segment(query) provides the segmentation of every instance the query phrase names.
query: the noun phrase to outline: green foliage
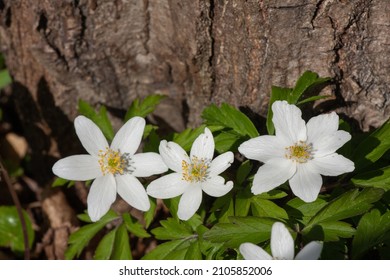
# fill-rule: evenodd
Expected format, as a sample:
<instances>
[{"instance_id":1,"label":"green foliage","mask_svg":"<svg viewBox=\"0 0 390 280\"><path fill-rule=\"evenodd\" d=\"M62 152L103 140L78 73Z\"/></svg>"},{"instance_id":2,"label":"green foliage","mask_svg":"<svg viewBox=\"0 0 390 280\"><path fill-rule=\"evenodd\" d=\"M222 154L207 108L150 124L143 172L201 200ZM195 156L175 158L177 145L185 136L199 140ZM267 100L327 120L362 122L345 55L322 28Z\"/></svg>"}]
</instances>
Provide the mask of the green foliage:
<instances>
[{"instance_id":1,"label":"green foliage","mask_svg":"<svg viewBox=\"0 0 390 280\"><path fill-rule=\"evenodd\" d=\"M381 168L374 170L362 173L359 174L354 177L353 177L351 181L357 186L366 187L373 187L380 188L386 191L390 191L390 166L386 166L388 167Z\"/></svg>"},{"instance_id":2,"label":"green foliage","mask_svg":"<svg viewBox=\"0 0 390 280\"><path fill-rule=\"evenodd\" d=\"M118 218L118 217L113 211L109 211L107 214L98 221L94 223L86 225L82 227L78 230L70 235L68 242L70 246L68 248L65 253L65 258L69 260L79 256L83 250L88 244L93 237L101 230L105 227L105 225ZM101 252L104 249L100 249Z\"/></svg>"},{"instance_id":3,"label":"green foliage","mask_svg":"<svg viewBox=\"0 0 390 280\"><path fill-rule=\"evenodd\" d=\"M390 148L390 119L380 127L366 137L358 144L353 152L353 160L355 163L356 171L360 171L364 168L374 163L380 159Z\"/></svg>"},{"instance_id":4,"label":"green foliage","mask_svg":"<svg viewBox=\"0 0 390 280\"><path fill-rule=\"evenodd\" d=\"M134 100L126 113L124 120L125 122L131 118L137 116L142 117L146 117L146 116L154 111L156 107L165 97L164 95L150 95L146 97L145 97L142 102L138 99L138 98Z\"/></svg>"},{"instance_id":5,"label":"green foliage","mask_svg":"<svg viewBox=\"0 0 390 280\"><path fill-rule=\"evenodd\" d=\"M385 241L390 239L390 211L387 211L385 214L381 215L380 211L374 208L373 210L363 215L358 224L355 236L352 243L352 258L357 259L363 256L363 254L369 250L372 250L375 246L379 246Z\"/></svg>"},{"instance_id":6,"label":"green foliage","mask_svg":"<svg viewBox=\"0 0 390 280\"><path fill-rule=\"evenodd\" d=\"M245 242L251 242L256 244L265 241L269 239L272 225L276 220L268 218L253 217L247 216L249 217L230 217L230 223L221 223L217 224L203 235L203 239L216 243L223 243L225 247L236 248L241 244Z\"/></svg>"},{"instance_id":7,"label":"green foliage","mask_svg":"<svg viewBox=\"0 0 390 280\"><path fill-rule=\"evenodd\" d=\"M205 126L203 125L195 129L191 129L189 128L180 133L174 133L172 141L176 143L182 147L185 151L189 152L194 141L198 136L204 132Z\"/></svg>"},{"instance_id":8,"label":"green foliage","mask_svg":"<svg viewBox=\"0 0 390 280\"><path fill-rule=\"evenodd\" d=\"M328 82L331 78L322 78L318 76L318 74L310 71L306 71L298 80L294 88L284 88L273 86L271 90L271 95L268 109L267 122L266 124L268 132L271 136L275 132L273 123L272 121L273 113L271 108L273 103L278 100L286 100L290 104L296 104L298 105L329 97L327 96L312 96L300 101L300 98L309 93L315 88L324 84Z\"/></svg>"},{"instance_id":9,"label":"green foliage","mask_svg":"<svg viewBox=\"0 0 390 280\"><path fill-rule=\"evenodd\" d=\"M24 239L22 227L16 207L12 206L0 206L0 247L9 247L13 251L17 253L20 252L24 252L25 249L24 244ZM30 248L34 241L35 235L30 218L26 212L22 209L24 220L25 220L28 239Z\"/></svg>"},{"instance_id":10,"label":"green foliage","mask_svg":"<svg viewBox=\"0 0 390 280\"><path fill-rule=\"evenodd\" d=\"M117 229L115 236L115 238L112 255L111 254L111 259L116 260L131 260L132 258L130 245L128 232L127 232L125 224L121 224Z\"/></svg>"},{"instance_id":11,"label":"green foliage","mask_svg":"<svg viewBox=\"0 0 390 280\"><path fill-rule=\"evenodd\" d=\"M240 136L245 137L245 136L253 138L259 135L257 129L249 118L244 114L233 107L225 103L223 103L220 108L213 104L203 110L202 116L207 126L221 126L221 128L227 129L231 132L233 131Z\"/></svg>"},{"instance_id":12,"label":"green foliage","mask_svg":"<svg viewBox=\"0 0 390 280\"><path fill-rule=\"evenodd\" d=\"M150 237L150 234L145 230L141 224L134 219L127 213L126 213L122 215L123 220L126 227L129 232L134 234L136 236L141 238L145 238Z\"/></svg>"},{"instance_id":13,"label":"green foliage","mask_svg":"<svg viewBox=\"0 0 390 280\"><path fill-rule=\"evenodd\" d=\"M86 101L80 100L79 99L78 108L79 113L90 119L99 127L106 138L110 141L112 141L114 137L114 131L110 121L107 114L107 110L105 106L101 106L99 110L95 111Z\"/></svg>"}]
</instances>

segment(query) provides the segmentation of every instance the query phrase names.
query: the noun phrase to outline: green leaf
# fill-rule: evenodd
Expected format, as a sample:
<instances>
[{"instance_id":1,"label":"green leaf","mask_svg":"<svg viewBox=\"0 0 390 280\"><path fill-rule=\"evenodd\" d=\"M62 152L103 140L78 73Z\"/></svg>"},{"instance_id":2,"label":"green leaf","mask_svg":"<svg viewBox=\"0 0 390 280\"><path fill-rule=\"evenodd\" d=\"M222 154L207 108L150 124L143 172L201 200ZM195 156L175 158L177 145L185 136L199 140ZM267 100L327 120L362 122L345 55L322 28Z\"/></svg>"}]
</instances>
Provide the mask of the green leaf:
<instances>
[{"instance_id":1,"label":"green leaf","mask_svg":"<svg viewBox=\"0 0 390 280\"><path fill-rule=\"evenodd\" d=\"M141 238L145 238L150 237L150 234L148 233L147 232L140 223L133 219L128 213L124 213L122 216L125 224L128 231L132 233L136 236Z\"/></svg>"},{"instance_id":2,"label":"green leaf","mask_svg":"<svg viewBox=\"0 0 390 280\"><path fill-rule=\"evenodd\" d=\"M280 199L286 197L287 195L287 193L283 191L278 189L273 189L275 190L268 191L268 192L257 195L259 198L272 200L276 199Z\"/></svg>"},{"instance_id":3,"label":"green leaf","mask_svg":"<svg viewBox=\"0 0 390 280\"><path fill-rule=\"evenodd\" d=\"M99 111L97 113L87 102L80 99L78 105L78 110L81 114L90 119L99 127L106 138L110 141L112 141L114 137L114 133L110 120L109 120L105 106L101 106Z\"/></svg>"},{"instance_id":4,"label":"green leaf","mask_svg":"<svg viewBox=\"0 0 390 280\"><path fill-rule=\"evenodd\" d=\"M226 247L233 248L237 248L241 244L245 242L251 242L256 244L268 240L270 237L271 227L276 220L268 218L264 218L254 217L249 216L247 217L230 217L231 223L220 223L215 225L208 231L204 233L203 237L204 239L214 243L219 243L223 242Z\"/></svg>"},{"instance_id":5,"label":"green leaf","mask_svg":"<svg viewBox=\"0 0 390 280\"><path fill-rule=\"evenodd\" d=\"M237 171L236 177L236 181L240 186L245 181L249 174L252 169L253 166L250 160L245 160L240 166Z\"/></svg>"},{"instance_id":6,"label":"green leaf","mask_svg":"<svg viewBox=\"0 0 390 280\"><path fill-rule=\"evenodd\" d=\"M175 259L182 260L184 259L189 247L192 243L190 239L178 239L180 240L175 240L166 242L159 245L153 250L147 254L141 259L143 260L171 260Z\"/></svg>"},{"instance_id":7,"label":"green leaf","mask_svg":"<svg viewBox=\"0 0 390 280\"><path fill-rule=\"evenodd\" d=\"M213 104L205 108L202 113L202 117L207 125L214 125L221 126L232 129L237 133L242 136L248 136L251 138L259 136L257 129L249 118L243 113L231 106L225 103L223 103L220 108Z\"/></svg>"},{"instance_id":8,"label":"green leaf","mask_svg":"<svg viewBox=\"0 0 390 280\"><path fill-rule=\"evenodd\" d=\"M323 222L311 228L310 232L305 234L305 238L309 240L322 240L326 242L339 241L340 238L350 238L355 234L355 229L349 224L345 222L337 221L331 221L327 222Z\"/></svg>"},{"instance_id":9,"label":"green leaf","mask_svg":"<svg viewBox=\"0 0 390 280\"><path fill-rule=\"evenodd\" d=\"M156 210L156 199L149 197L150 206L149 210L144 213L145 227L148 228L154 219Z\"/></svg>"},{"instance_id":10,"label":"green leaf","mask_svg":"<svg viewBox=\"0 0 390 280\"><path fill-rule=\"evenodd\" d=\"M87 246L90 240L108 223L118 218L115 212L110 210L107 214L98 221L92 224L85 225L75 232L71 234L68 240L69 246L65 253L65 259L72 259L76 256L78 257L86 246Z\"/></svg>"},{"instance_id":11,"label":"green leaf","mask_svg":"<svg viewBox=\"0 0 390 280\"><path fill-rule=\"evenodd\" d=\"M357 186L366 187L371 187L380 188L386 191L390 191L390 166L388 166L383 168L359 174L352 178L351 182Z\"/></svg>"},{"instance_id":12,"label":"green leaf","mask_svg":"<svg viewBox=\"0 0 390 280\"><path fill-rule=\"evenodd\" d=\"M306 92L311 88L318 85L322 84L330 80L330 78L319 78L318 74L314 72L309 71L305 71L301 76L296 83L296 84L289 97L288 102L291 104L296 104L302 95Z\"/></svg>"},{"instance_id":13,"label":"green leaf","mask_svg":"<svg viewBox=\"0 0 390 280\"><path fill-rule=\"evenodd\" d=\"M154 111L156 107L166 96L162 95L150 95L146 97L145 97L141 103L139 99L138 98L134 100L126 113L124 121L126 121L133 117L137 116L142 117L146 117L146 116Z\"/></svg>"},{"instance_id":14,"label":"green leaf","mask_svg":"<svg viewBox=\"0 0 390 280\"><path fill-rule=\"evenodd\" d=\"M309 221L318 211L324 207L327 203L326 201L320 198L317 198L314 202L308 203L305 202L298 198L295 198L289 201L288 201L285 207L285 208L287 212L290 217L293 217L299 220L305 225L309 222Z\"/></svg>"},{"instance_id":15,"label":"green leaf","mask_svg":"<svg viewBox=\"0 0 390 280\"><path fill-rule=\"evenodd\" d=\"M297 103L296 105L300 105L310 102L319 100L324 99L332 97L328 95L321 96L319 95L317 96L313 96L305 99L298 102Z\"/></svg>"},{"instance_id":16,"label":"green leaf","mask_svg":"<svg viewBox=\"0 0 390 280\"><path fill-rule=\"evenodd\" d=\"M106 234L99 243L97 247L94 255L94 259L97 260L109 260L113 250L115 239L116 231L117 233L117 228L116 228Z\"/></svg>"},{"instance_id":17,"label":"green leaf","mask_svg":"<svg viewBox=\"0 0 390 280\"><path fill-rule=\"evenodd\" d=\"M24 239L22 227L16 207L12 206L0 206L0 247L10 247L12 251L17 252L24 252L25 249L24 244ZM28 239L30 249L34 241L35 235L30 218L26 211L22 210L23 216L25 221Z\"/></svg>"},{"instance_id":18,"label":"green leaf","mask_svg":"<svg viewBox=\"0 0 390 280\"><path fill-rule=\"evenodd\" d=\"M333 221L337 221L341 220L362 214L366 212L371 208L373 203L379 200L383 196L384 191L380 189L368 188L360 192L356 189L343 194L332 201L325 206L312 218L304 229L304 232L308 232L314 225L326 222Z\"/></svg>"},{"instance_id":19,"label":"green leaf","mask_svg":"<svg viewBox=\"0 0 390 280\"><path fill-rule=\"evenodd\" d=\"M214 138L216 151L221 154L222 153L233 150L237 150L239 142L239 141L241 137L235 133L222 131L223 132L218 133Z\"/></svg>"},{"instance_id":20,"label":"green leaf","mask_svg":"<svg viewBox=\"0 0 390 280\"><path fill-rule=\"evenodd\" d=\"M192 242L188 248L188 249L185 255L184 259L187 260L202 260L202 254L200 249L199 242Z\"/></svg>"},{"instance_id":21,"label":"green leaf","mask_svg":"<svg viewBox=\"0 0 390 280\"><path fill-rule=\"evenodd\" d=\"M360 219L355 236L352 243L352 258L357 259L361 257L364 253L388 239L390 238L390 211L388 211L382 216L378 209L373 209L371 212L367 213Z\"/></svg>"},{"instance_id":22,"label":"green leaf","mask_svg":"<svg viewBox=\"0 0 390 280\"><path fill-rule=\"evenodd\" d=\"M204 125L203 125L197 128L193 129L189 128L180 133L174 133L172 141L174 142L181 146L185 151L189 152L194 141L199 135L203 133L206 126Z\"/></svg>"},{"instance_id":23,"label":"green leaf","mask_svg":"<svg viewBox=\"0 0 390 280\"><path fill-rule=\"evenodd\" d=\"M280 100L288 100L289 97L292 91L292 89L288 88L283 88L275 86L272 86L271 91L271 95L268 108L267 119L266 123L268 134L273 135L275 132L274 125L272 121L273 114L272 109L272 105L275 101Z\"/></svg>"},{"instance_id":24,"label":"green leaf","mask_svg":"<svg viewBox=\"0 0 390 280\"><path fill-rule=\"evenodd\" d=\"M235 216L247 216L249 212L251 204L251 199L253 196L253 195L247 187L246 189L241 191L236 194L234 208L234 212Z\"/></svg>"},{"instance_id":25,"label":"green leaf","mask_svg":"<svg viewBox=\"0 0 390 280\"><path fill-rule=\"evenodd\" d=\"M217 220L220 222L229 222L229 218L235 215L235 208L233 199L228 195L224 195L226 196L219 197L215 200L212 207L210 211L211 213L210 217L209 218L209 222L211 222L211 219L216 219L212 222L216 222L214 221Z\"/></svg>"},{"instance_id":26,"label":"green leaf","mask_svg":"<svg viewBox=\"0 0 390 280\"><path fill-rule=\"evenodd\" d=\"M1 70L0 73L0 89L1 89L12 83L12 80L10 75L9 74L8 70Z\"/></svg>"},{"instance_id":27,"label":"green leaf","mask_svg":"<svg viewBox=\"0 0 390 280\"><path fill-rule=\"evenodd\" d=\"M67 185L70 181L69 180L57 177L52 184L52 187L55 187Z\"/></svg>"},{"instance_id":28,"label":"green leaf","mask_svg":"<svg viewBox=\"0 0 390 280\"><path fill-rule=\"evenodd\" d=\"M381 126L381 127L377 129L367 137L361 142L357 146L353 153L353 160L355 163L355 172L359 171L375 162L383 156L390 148L390 119Z\"/></svg>"},{"instance_id":29,"label":"green leaf","mask_svg":"<svg viewBox=\"0 0 390 280\"><path fill-rule=\"evenodd\" d=\"M262 199L256 196L253 196L251 200L251 207L253 215L259 217L266 217L284 220L288 220L288 215L286 211L282 208L270 200Z\"/></svg>"},{"instance_id":30,"label":"green leaf","mask_svg":"<svg viewBox=\"0 0 390 280\"><path fill-rule=\"evenodd\" d=\"M118 228L115 237L112 256L111 257L112 260L131 260L132 258L130 245L128 233L124 224L121 224Z\"/></svg>"},{"instance_id":31,"label":"green leaf","mask_svg":"<svg viewBox=\"0 0 390 280\"><path fill-rule=\"evenodd\" d=\"M172 218L168 218L167 220L160 221L161 227L156 228L151 231L157 240L170 240L181 239L185 238L194 234L192 230L189 226L182 222L176 219Z\"/></svg>"}]
</instances>

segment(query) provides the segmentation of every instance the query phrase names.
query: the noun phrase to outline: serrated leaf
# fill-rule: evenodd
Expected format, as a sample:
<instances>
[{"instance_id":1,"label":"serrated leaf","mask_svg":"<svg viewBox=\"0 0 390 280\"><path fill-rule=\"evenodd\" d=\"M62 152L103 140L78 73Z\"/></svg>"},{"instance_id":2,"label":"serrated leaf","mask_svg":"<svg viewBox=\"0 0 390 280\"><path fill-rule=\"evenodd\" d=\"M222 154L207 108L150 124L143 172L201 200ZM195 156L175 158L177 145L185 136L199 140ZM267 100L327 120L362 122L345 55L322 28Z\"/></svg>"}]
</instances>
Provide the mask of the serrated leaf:
<instances>
[{"instance_id":1,"label":"serrated leaf","mask_svg":"<svg viewBox=\"0 0 390 280\"><path fill-rule=\"evenodd\" d=\"M101 240L98 245L95 252L94 257L95 260L109 260L113 250L115 240L115 236L117 231L117 228L116 228L106 234Z\"/></svg>"},{"instance_id":2,"label":"serrated leaf","mask_svg":"<svg viewBox=\"0 0 390 280\"><path fill-rule=\"evenodd\" d=\"M292 91L292 89L288 88L283 88L275 86L272 86L271 90L271 94L269 102L267 117L266 123L268 134L272 135L276 132L275 131L274 125L272 121L273 114L272 109L272 105L275 101L280 100L288 100L289 97Z\"/></svg>"},{"instance_id":3,"label":"serrated leaf","mask_svg":"<svg viewBox=\"0 0 390 280\"><path fill-rule=\"evenodd\" d=\"M247 217L230 217L231 223L220 223L215 225L208 231L204 233L203 238L211 242L218 243L223 242L225 247L233 248L237 248L241 244L245 242L251 242L256 244L268 240L270 237L271 227L276 220L268 218L264 218L254 217L249 216Z\"/></svg>"},{"instance_id":4,"label":"serrated leaf","mask_svg":"<svg viewBox=\"0 0 390 280\"><path fill-rule=\"evenodd\" d=\"M118 228L115 237L112 256L111 257L112 260L131 260L132 258L130 245L128 233L124 224L121 224Z\"/></svg>"},{"instance_id":5,"label":"serrated leaf","mask_svg":"<svg viewBox=\"0 0 390 280\"><path fill-rule=\"evenodd\" d=\"M321 209L327 204L327 202L320 198L316 198L318 199L313 202L309 203L307 203L298 198L295 198L289 201L288 201L285 207L285 208L287 212L290 217L293 217L301 221L304 225L308 223L311 218Z\"/></svg>"},{"instance_id":6,"label":"serrated leaf","mask_svg":"<svg viewBox=\"0 0 390 280\"><path fill-rule=\"evenodd\" d=\"M86 246L87 246L90 240L102 229L103 229L106 224L118 218L115 212L111 210L97 222L83 226L78 230L70 235L68 240L69 246L65 253L65 259L72 259L76 256L78 257Z\"/></svg>"},{"instance_id":7,"label":"serrated leaf","mask_svg":"<svg viewBox=\"0 0 390 280\"><path fill-rule=\"evenodd\" d=\"M172 141L174 142L181 146L184 150L188 152L191 148L194 141L199 135L203 133L206 126L205 125L201 125L200 127L193 129L189 128L185 130L180 133L174 133Z\"/></svg>"},{"instance_id":8,"label":"serrated leaf","mask_svg":"<svg viewBox=\"0 0 390 280\"><path fill-rule=\"evenodd\" d=\"M124 213L122 216L125 224L128 231L132 233L136 236L141 238L145 238L150 237L150 234L148 233L147 232L140 223L133 219L128 213Z\"/></svg>"},{"instance_id":9,"label":"serrated leaf","mask_svg":"<svg viewBox=\"0 0 390 280\"><path fill-rule=\"evenodd\" d=\"M351 238L354 234L356 230L349 224L345 222L337 221L331 221L327 222L321 223L311 228L310 232L306 233L304 236L310 240L321 240L327 242L339 241L340 238Z\"/></svg>"},{"instance_id":10,"label":"serrated leaf","mask_svg":"<svg viewBox=\"0 0 390 280\"><path fill-rule=\"evenodd\" d=\"M341 220L362 214L369 210L374 202L378 201L383 195L384 191L380 189L368 188L360 192L355 189L343 194L330 202L319 211L309 222L303 231L307 233L314 225L326 222L333 221L337 221Z\"/></svg>"},{"instance_id":11,"label":"serrated leaf","mask_svg":"<svg viewBox=\"0 0 390 280\"><path fill-rule=\"evenodd\" d=\"M216 151L221 154L225 152L233 150L237 150L239 142L241 138L241 137L235 133L223 131L219 132L214 138Z\"/></svg>"},{"instance_id":12,"label":"serrated leaf","mask_svg":"<svg viewBox=\"0 0 390 280\"><path fill-rule=\"evenodd\" d=\"M390 191L390 166L388 166L383 168L363 173L361 173L357 175L351 179L352 183L356 185L356 186L367 187L371 187L380 188L386 191Z\"/></svg>"},{"instance_id":13,"label":"serrated leaf","mask_svg":"<svg viewBox=\"0 0 390 280\"><path fill-rule=\"evenodd\" d=\"M257 129L249 118L243 113L231 106L225 103L223 103L220 108L213 104L205 108L202 113L202 117L207 125L214 125L221 126L232 129L237 133L242 136L248 136L251 138L255 137L259 135Z\"/></svg>"},{"instance_id":14,"label":"serrated leaf","mask_svg":"<svg viewBox=\"0 0 390 280\"><path fill-rule=\"evenodd\" d=\"M153 250L147 254L141 259L143 260L171 260L176 259L183 260L185 256L189 246L191 245L191 240L187 239L178 239L180 240L175 240L166 242L159 245Z\"/></svg>"},{"instance_id":15,"label":"serrated leaf","mask_svg":"<svg viewBox=\"0 0 390 280\"><path fill-rule=\"evenodd\" d=\"M390 119L381 126L381 127L377 129L357 145L353 153L353 160L355 163L355 172L361 170L375 162L383 156L390 148Z\"/></svg>"},{"instance_id":16,"label":"serrated leaf","mask_svg":"<svg viewBox=\"0 0 390 280\"><path fill-rule=\"evenodd\" d=\"M182 239L187 237L193 235L192 229L184 223L176 219L172 218L167 218L169 219L160 221L161 227L156 228L151 231L155 238L159 240L169 240Z\"/></svg>"},{"instance_id":17,"label":"serrated leaf","mask_svg":"<svg viewBox=\"0 0 390 280\"><path fill-rule=\"evenodd\" d=\"M185 255L184 259L187 260L202 260L202 254L199 246L199 242L192 242L188 248L188 249Z\"/></svg>"},{"instance_id":18,"label":"serrated leaf","mask_svg":"<svg viewBox=\"0 0 390 280\"><path fill-rule=\"evenodd\" d=\"M24 239L22 227L16 207L12 206L0 206L0 247L9 247L12 251L17 252L22 252L25 250L24 243ZM25 221L28 239L30 249L34 241L35 235L30 218L25 210L22 209L23 216Z\"/></svg>"},{"instance_id":19,"label":"serrated leaf","mask_svg":"<svg viewBox=\"0 0 390 280\"><path fill-rule=\"evenodd\" d=\"M78 105L78 110L81 114L90 119L99 127L106 138L110 141L112 141L114 137L114 133L110 120L109 120L105 106L101 106L98 112L97 112L86 102L80 99Z\"/></svg>"},{"instance_id":20,"label":"serrated leaf","mask_svg":"<svg viewBox=\"0 0 390 280\"><path fill-rule=\"evenodd\" d=\"M277 219L287 220L288 219L288 215L286 211L282 208L270 200L262 199L256 196L253 196L251 200L251 207L253 215L259 217L267 217Z\"/></svg>"},{"instance_id":21,"label":"serrated leaf","mask_svg":"<svg viewBox=\"0 0 390 280\"><path fill-rule=\"evenodd\" d=\"M145 97L142 102L137 98L132 103L125 115L125 121L126 121L133 117L137 116L142 117L146 117L146 116L154 111L156 107L166 96L162 95L150 95L146 97Z\"/></svg>"},{"instance_id":22,"label":"serrated leaf","mask_svg":"<svg viewBox=\"0 0 390 280\"><path fill-rule=\"evenodd\" d=\"M356 259L361 257L364 253L371 249L375 246L381 243L390 238L390 211L388 211L382 216L378 209L373 209L371 212L367 213L360 219L355 236L352 243L352 258Z\"/></svg>"},{"instance_id":23,"label":"serrated leaf","mask_svg":"<svg viewBox=\"0 0 390 280\"><path fill-rule=\"evenodd\" d=\"M330 78L320 78L317 73L310 71L305 71L297 81L295 86L290 95L288 100L290 104L296 104L302 95L311 88L318 85L322 84L330 80Z\"/></svg>"}]
</instances>

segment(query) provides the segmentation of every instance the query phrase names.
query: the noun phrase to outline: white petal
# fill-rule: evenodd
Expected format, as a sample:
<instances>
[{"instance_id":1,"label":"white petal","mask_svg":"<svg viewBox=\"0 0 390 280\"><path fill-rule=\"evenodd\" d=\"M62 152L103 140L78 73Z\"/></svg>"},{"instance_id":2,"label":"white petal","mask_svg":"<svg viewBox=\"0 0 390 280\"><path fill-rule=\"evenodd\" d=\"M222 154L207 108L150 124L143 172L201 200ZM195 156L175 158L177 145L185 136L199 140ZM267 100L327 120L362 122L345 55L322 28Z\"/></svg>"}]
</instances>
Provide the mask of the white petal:
<instances>
[{"instance_id":1,"label":"white petal","mask_svg":"<svg viewBox=\"0 0 390 280\"><path fill-rule=\"evenodd\" d=\"M179 202L178 211L178 215L179 219L183 220L187 220L191 218L195 213L198 209L201 203L202 199L202 191L201 187L197 184L192 184L183 194Z\"/></svg>"},{"instance_id":2,"label":"white petal","mask_svg":"<svg viewBox=\"0 0 390 280\"><path fill-rule=\"evenodd\" d=\"M172 198L180 195L184 193L191 185L182 179L182 173L171 173L155 180L150 183L147 188L147 194L153 197L163 199Z\"/></svg>"},{"instance_id":3,"label":"white petal","mask_svg":"<svg viewBox=\"0 0 390 280\"><path fill-rule=\"evenodd\" d=\"M316 142L313 142L314 156L315 157L319 157L327 155L333 153L341 147L347 142L351 139L351 135L347 132L342 130L339 130L332 134L324 136Z\"/></svg>"},{"instance_id":4,"label":"white petal","mask_svg":"<svg viewBox=\"0 0 390 280\"><path fill-rule=\"evenodd\" d=\"M142 153L136 154L131 158L132 162L131 164L133 168L135 168L134 172L132 174L133 176L138 177L147 177L152 175L164 173L164 172L168 171L168 168L162 159L162 158L159 154L151 152L147 153Z\"/></svg>"},{"instance_id":5,"label":"white petal","mask_svg":"<svg viewBox=\"0 0 390 280\"><path fill-rule=\"evenodd\" d=\"M147 211L150 207L150 203L147 195L145 189L138 179L131 175L128 174L124 175L119 175L115 177L117 184L117 191L120 196L131 206L139 210L143 211Z\"/></svg>"},{"instance_id":6,"label":"white petal","mask_svg":"<svg viewBox=\"0 0 390 280\"><path fill-rule=\"evenodd\" d=\"M296 171L296 164L290 160L284 159L275 158L268 161L263 165L259 169L256 174L253 181L252 190L252 194L258 194L262 193L267 192L279 186L285 182L293 176Z\"/></svg>"},{"instance_id":7,"label":"white petal","mask_svg":"<svg viewBox=\"0 0 390 280\"><path fill-rule=\"evenodd\" d=\"M141 142L145 126L145 120L140 117L133 117L124 124L117 133L114 138L111 144L111 148L114 150L118 150L122 153L128 153L132 155L136 152Z\"/></svg>"},{"instance_id":8,"label":"white petal","mask_svg":"<svg viewBox=\"0 0 390 280\"><path fill-rule=\"evenodd\" d=\"M249 140L241 144L238 149L240 153L249 159L257 160L262 162L266 162L273 158L279 158L284 157L285 151L285 146L283 146L283 141L279 138L275 136L269 135L261 136Z\"/></svg>"},{"instance_id":9,"label":"white petal","mask_svg":"<svg viewBox=\"0 0 390 280\"><path fill-rule=\"evenodd\" d=\"M176 143L172 142L167 142L166 140L162 140L160 143L159 150L161 156L166 165L172 170L176 172L181 173L182 171L182 162L185 161L188 163L190 162L189 158L187 154L183 148Z\"/></svg>"},{"instance_id":10,"label":"white petal","mask_svg":"<svg viewBox=\"0 0 390 280\"><path fill-rule=\"evenodd\" d=\"M212 161L209 168L208 167L209 176L212 176L217 175L223 172L233 163L234 159L234 155L233 153L229 151L218 156Z\"/></svg>"},{"instance_id":11,"label":"white petal","mask_svg":"<svg viewBox=\"0 0 390 280\"><path fill-rule=\"evenodd\" d=\"M315 260L319 259L323 246L323 242L313 241L309 243L296 255L295 259L298 260Z\"/></svg>"},{"instance_id":12,"label":"white petal","mask_svg":"<svg viewBox=\"0 0 390 280\"><path fill-rule=\"evenodd\" d=\"M271 236L271 248L272 256L277 259L292 260L294 257L294 241L291 235L288 230L284 224L279 222L275 222L272 227Z\"/></svg>"},{"instance_id":13,"label":"white petal","mask_svg":"<svg viewBox=\"0 0 390 280\"><path fill-rule=\"evenodd\" d=\"M313 165L313 168L319 173L326 176L336 176L340 175L344 173L352 172L354 169L354 163L350 160L341 155L337 154L338 153L334 153L320 158L315 158L311 161Z\"/></svg>"},{"instance_id":14,"label":"white petal","mask_svg":"<svg viewBox=\"0 0 390 280\"><path fill-rule=\"evenodd\" d=\"M59 177L69 180L79 180L83 181L86 180L90 180L102 176L102 174L98 160L96 157L89 155L74 155L61 159L54 164L52 168L53 173Z\"/></svg>"},{"instance_id":15,"label":"white petal","mask_svg":"<svg viewBox=\"0 0 390 280\"><path fill-rule=\"evenodd\" d=\"M216 176L206 181L201 184L202 186L203 191L209 195L215 197L220 197L228 193L233 187L233 183L234 182L230 181L225 184L224 183L225 180L220 176Z\"/></svg>"},{"instance_id":16,"label":"white petal","mask_svg":"<svg viewBox=\"0 0 390 280\"><path fill-rule=\"evenodd\" d=\"M239 250L240 252L243 256L245 260L272 260L272 257L265 251L260 247L254 244L248 242L240 245Z\"/></svg>"},{"instance_id":17,"label":"white petal","mask_svg":"<svg viewBox=\"0 0 390 280\"><path fill-rule=\"evenodd\" d=\"M89 119L83 116L77 116L74 122L76 133L81 142L83 146L89 154L97 156L100 150L104 150L108 145L107 141L103 134L96 124Z\"/></svg>"},{"instance_id":18,"label":"white petal","mask_svg":"<svg viewBox=\"0 0 390 280\"><path fill-rule=\"evenodd\" d=\"M207 159L211 160L213 157L215 145L213 136L211 132L208 128L205 128L205 132L197 137L194 142L191 149L190 155L191 159L194 155L200 159Z\"/></svg>"},{"instance_id":19,"label":"white petal","mask_svg":"<svg viewBox=\"0 0 390 280\"><path fill-rule=\"evenodd\" d=\"M338 115L334 112L331 113L319 115L310 119L307 124L307 133L308 139L306 140L310 143L314 143L316 142L325 136L330 135L334 133L338 130L339 123L339 119Z\"/></svg>"},{"instance_id":20,"label":"white petal","mask_svg":"<svg viewBox=\"0 0 390 280\"><path fill-rule=\"evenodd\" d=\"M275 135L285 141L284 142L285 146L288 146L299 141L305 141L307 137L305 121L301 117L302 115L301 111L297 106L288 104L286 101L275 101L272 106L273 116L272 120L275 128Z\"/></svg>"},{"instance_id":21,"label":"white petal","mask_svg":"<svg viewBox=\"0 0 390 280\"><path fill-rule=\"evenodd\" d=\"M293 177L289 181L289 183L293 193L301 199L306 202L312 202L316 200L322 185L322 179L320 174L315 171L314 165L310 162L305 163L297 165L297 171Z\"/></svg>"},{"instance_id":22,"label":"white petal","mask_svg":"<svg viewBox=\"0 0 390 280\"><path fill-rule=\"evenodd\" d=\"M116 200L116 183L113 175L109 174L109 175L102 176L95 179L90 188L89 193L87 199L88 209L88 213L90 217L93 222L97 221L108 212L112 203Z\"/></svg>"}]
</instances>

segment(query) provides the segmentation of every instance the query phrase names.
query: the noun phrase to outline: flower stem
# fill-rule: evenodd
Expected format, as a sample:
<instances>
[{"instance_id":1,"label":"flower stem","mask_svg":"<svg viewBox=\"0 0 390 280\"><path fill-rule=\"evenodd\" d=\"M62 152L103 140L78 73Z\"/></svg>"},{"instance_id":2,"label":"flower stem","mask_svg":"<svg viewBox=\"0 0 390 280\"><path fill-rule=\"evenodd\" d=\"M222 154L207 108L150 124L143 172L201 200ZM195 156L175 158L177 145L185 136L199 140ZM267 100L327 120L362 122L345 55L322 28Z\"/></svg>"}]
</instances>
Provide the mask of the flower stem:
<instances>
[{"instance_id":1,"label":"flower stem","mask_svg":"<svg viewBox=\"0 0 390 280\"><path fill-rule=\"evenodd\" d=\"M0 156L0 166L1 178L3 178L5 183L7 186L11 195L13 201L17 210L18 215L21 223L24 242L24 257L26 260L30 259L30 252L28 236L27 231L26 221L25 221L21 205L18 197L12 185L8 172L5 168L3 164L2 158Z\"/></svg>"}]
</instances>

